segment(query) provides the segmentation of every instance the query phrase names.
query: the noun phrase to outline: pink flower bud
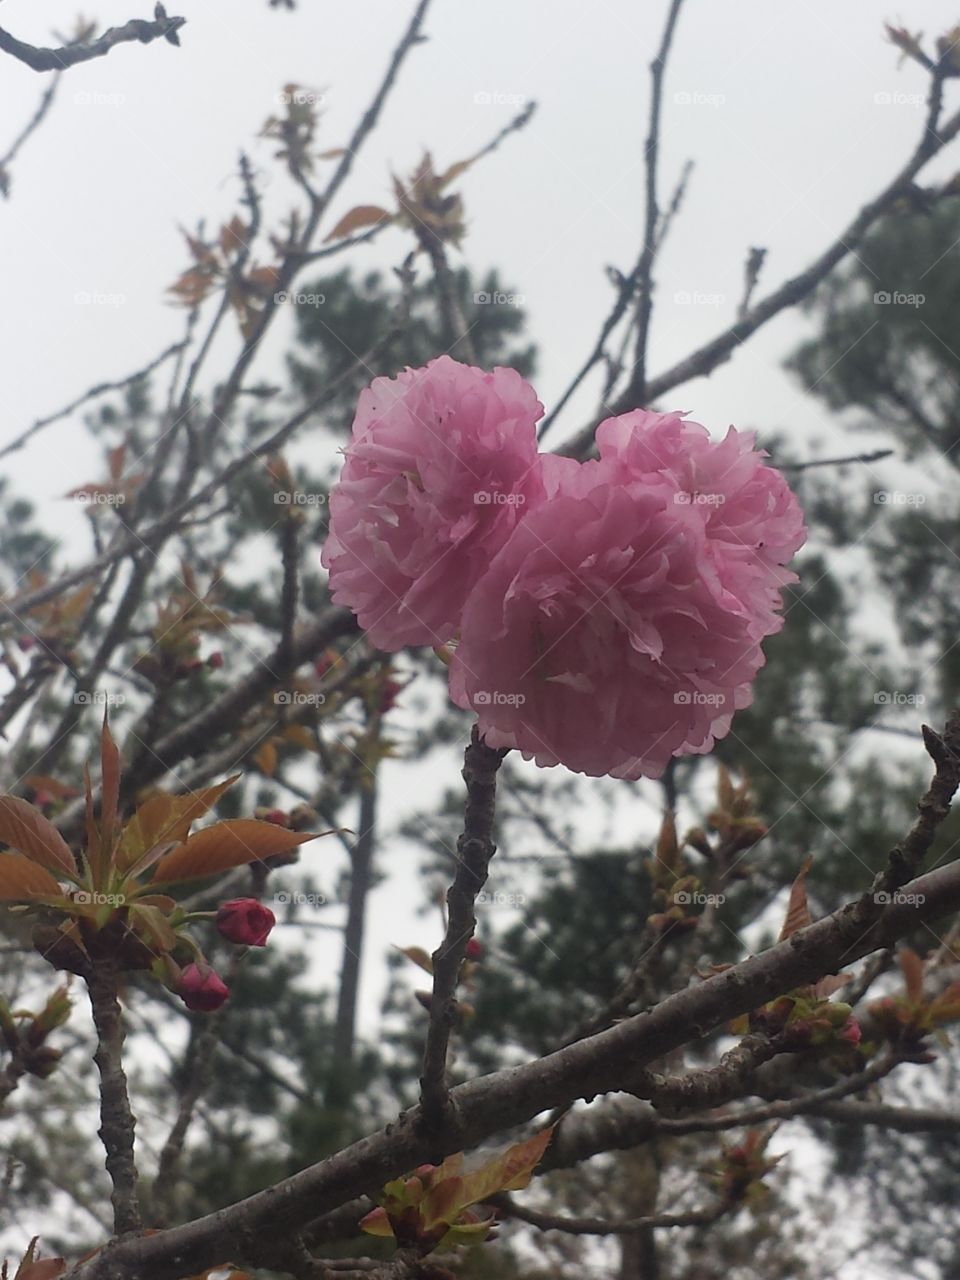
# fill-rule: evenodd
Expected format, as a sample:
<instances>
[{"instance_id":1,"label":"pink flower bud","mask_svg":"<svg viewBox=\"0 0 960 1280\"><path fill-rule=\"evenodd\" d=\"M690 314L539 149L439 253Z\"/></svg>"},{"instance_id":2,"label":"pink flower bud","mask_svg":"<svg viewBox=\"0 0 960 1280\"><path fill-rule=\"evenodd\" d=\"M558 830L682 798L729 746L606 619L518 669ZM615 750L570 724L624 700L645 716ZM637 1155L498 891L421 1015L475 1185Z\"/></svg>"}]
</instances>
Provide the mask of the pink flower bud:
<instances>
[{"instance_id":1,"label":"pink flower bud","mask_svg":"<svg viewBox=\"0 0 960 1280\"><path fill-rule=\"evenodd\" d=\"M484 950L483 943L478 939L474 937L467 942L465 951L466 957L472 960L478 960L483 956Z\"/></svg>"},{"instance_id":2,"label":"pink flower bud","mask_svg":"<svg viewBox=\"0 0 960 1280\"><path fill-rule=\"evenodd\" d=\"M224 658L221 651L215 651L207 657L207 664L210 669L215 670L223 669L224 663Z\"/></svg>"},{"instance_id":3,"label":"pink flower bud","mask_svg":"<svg viewBox=\"0 0 960 1280\"><path fill-rule=\"evenodd\" d=\"M197 964L193 963L183 969L178 993L188 1008L193 1011L210 1012L214 1011L224 1004L229 997L229 989L213 968L208 966L203 969Z\"/></svg>"},{"instance_id":4,"label":"pink flower bud","mask_svg":"<svg viewBox=\"0 0 960 1280\"><path fill-rule=\"evenodd\" d=\"M840 1038L855 1046L859 1044L862 1038L862 1030L857 1020L851 1016L847 1021L840 1033Z\"/></svg>"},{"instance_id":5,"label":"pink flower bud","mask_svg":"<svg viewBox=\"0 0 960 1280\"><path fill-rule=\"evenodd\" d=\"M216 920L219 932L225 938L235 943L252 946L265 946L270 932L276 924L276 918L273 912L254 898L242 898L222 903L218 910Z\"/></svg>"}]
</instances>

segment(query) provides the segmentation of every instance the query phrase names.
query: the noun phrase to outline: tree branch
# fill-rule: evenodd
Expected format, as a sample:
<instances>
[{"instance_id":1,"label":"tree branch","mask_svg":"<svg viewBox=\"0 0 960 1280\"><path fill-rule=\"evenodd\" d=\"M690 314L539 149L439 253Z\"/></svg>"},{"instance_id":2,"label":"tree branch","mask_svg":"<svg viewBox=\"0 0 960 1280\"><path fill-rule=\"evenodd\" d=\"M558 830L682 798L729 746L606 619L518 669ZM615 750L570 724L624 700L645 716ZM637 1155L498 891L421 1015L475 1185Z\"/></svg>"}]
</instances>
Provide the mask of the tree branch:
<instances>
[{"instance_id":1,"label":"tree branch","mask_svg":"<svg viewBox=\"0 0 960 1280\"><path fill-rule=\"evenodd\" d=\"M838 238L802 272L792 278L747 310L743 316L709 342L645 385L643 401L637 399L635 378L609 409L610 415L619 415L650 404L672 389L697 377L707 376L760 328L782 311L799 303L845 258L857 248L871 227L913 181L922 168L960 133L960 112L955 113L940 127L938 121L943 82L934 76L922 135L908 161L876 197L865 205ZM595 424L589 424L559 451L568 456L584 456L592 449Z\"/></svg>"},{"instance_id":2,"label":"tree branch","mask_svg":"<svg viewBox=\"0 0 960 1280\"><path fill-rule=\"evenodd\" d=\"M896 900L865 917L862 901L846 905L775 946L670 997L654 1009L539 1060L474 1079L449 1091L448 1122L441 1136L424 1134L422 1114L417 1107L384 1129L268 1189L195 1222L146 1238L120 1243L71 1271L71 1280L105 1280L118 1265L127 1265L139 1280L171 1280L185 1270L209 1268L228 1256L242 1259L245 1244L291 1231L436 1156L438 1148L448 1153L469 1148L498 1132L527 1122L547 1109L622 1088L624 1077L782 993L807 984L893 942L910 931L960 909L960 861L921 876L908 886L909 901Z\"/></svg>"},{"instance_id":3,"label":"tree branch","mask_svg":"<svg viewBox=\"0 0 960 1280\"><path fill-rule=\"evenodd\" d=\"M0 50L11 55L35 71L61 71L70 66L104 56L118 44L137 41L146 44L162 38L173 44L179 44L178 30L188 21L183 17L168 17L159 4L156 9L157 18L152 21L133 19L122 26L110 28L95 39L54 48L34 46L19 40L0 27Z\"/></svg>"},{"instance_id":4,"label":"tree branch","mask_svg":"<svg viewBox=\"0 0 960 1280\"><path fill-rule=\"evenodd\" d=\"M134 1140L135 1120L130 1105L126 1077L122 1063L124 1032L122 1012L118 997L119 973L113 957L98 957L93 962L86 979L98 1041L94 1058L100 1075L101 1121L99 1135L106 1151L106 1165L113 1187L111 1198L114 1212L114 1230L117 1236L139 1230L141 1223L136 1189L137 1173L134 1157Z\"/></svg>"},{"instance_id":5,"label":"tree branch","mask_svg":"<svg viewBox=\"0 0 960 1280\"><path fill-rule=\"evenodd\" d=\"M457 841L457 870L447 893L448 920L444 940L433 954L433 989L421 1080L422 1124L427 1134L439 1134L449 1118L450 1097L446 1081L447 1056L450 1034L458 1016L456 992L467 944L476 927L475 899L487 880L489 864L496 850L493 840L496 794L496 775L508 750L488 748L475 725L465 754L462 774L467 790L463 831Z\"/></svg>"}]
</instances>

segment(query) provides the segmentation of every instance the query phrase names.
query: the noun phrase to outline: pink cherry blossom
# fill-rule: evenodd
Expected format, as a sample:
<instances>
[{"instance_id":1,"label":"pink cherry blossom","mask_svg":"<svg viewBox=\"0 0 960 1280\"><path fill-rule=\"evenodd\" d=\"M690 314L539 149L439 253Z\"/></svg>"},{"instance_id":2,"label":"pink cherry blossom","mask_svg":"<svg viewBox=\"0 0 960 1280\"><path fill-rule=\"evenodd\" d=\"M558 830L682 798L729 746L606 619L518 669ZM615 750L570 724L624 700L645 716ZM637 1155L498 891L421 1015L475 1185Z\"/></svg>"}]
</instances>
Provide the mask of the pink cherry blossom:
<instances>
[{"instance_id":1,"label":"pink cherry blossom","mask_svg":"<svg viewBox=\"0 0 960 1280\"><path fill-rule=\"evenodd\" d=\"M781 588L797 578L784 567L803 544L806 534L802 512L782 473L765 464L766 452L755 449L754 432L740 433L731 425L723 441L713 441L704 427L677 413L657 413L640 410L602 422L595 433L601 458L615 462L625 481L667 476L677 487L677 502L699 508L705 518L709 556L715 568L726 605L733 610L752 614L755 635L759 639L779 629L782 623L778 616Z\"/></svg>"},{"instance_id":2,"label":"pink cherry blossom","mask_svg":"<svg viewBox=\"0 0 960 1280\"><path fill-rule=\"evenodd\" d=\"M513 370L498 367L489 373L442 356L421 369L403 371L396 379L378 378L362 393L342 474L330 497L330 535L322 553L334 602L351 608L375 645L386 650L445 643L457 632L465 599L522 516L543 494L534 427L543 410L532 388Z\"/></svg>"},{"instance_id":3,"label":"pink cherry blossom","mask_svg":"<svg viewBox=\"0 0 960 1280\"><path fill-rule=\"evenodd\" d=\"M645 468L632 480L619 457L609 456L581 465L562 458L544 462L545 500L526 514L472 592L464 609L461 640L450 668L450 695L459 706L477 711L479 728L492 747L515 747L542 765L562 764L581 773L631 778L659 776L674 754L705 752L729 730L732 713L751 701L750 684L764 660L756 635L760 625L747 603L730 598L717 576L724 557L711 545L704 505L676 501L680 489L674 469Z\"/></svg>"}]
</instances>

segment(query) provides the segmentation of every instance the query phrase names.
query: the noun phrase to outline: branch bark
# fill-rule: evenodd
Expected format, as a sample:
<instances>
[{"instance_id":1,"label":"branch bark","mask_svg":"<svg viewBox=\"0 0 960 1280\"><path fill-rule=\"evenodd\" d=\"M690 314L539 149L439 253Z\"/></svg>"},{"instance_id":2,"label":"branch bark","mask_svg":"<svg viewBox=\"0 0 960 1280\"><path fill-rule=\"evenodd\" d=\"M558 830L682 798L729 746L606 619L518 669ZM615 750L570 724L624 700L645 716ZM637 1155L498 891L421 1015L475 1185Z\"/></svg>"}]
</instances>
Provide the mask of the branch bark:
<instances>
[{"instance_id":1,"label":"branch bark","mask_svg":"<svg viewBox=\"0 0 960 1280\"><path fill-rule=\"evenodd\" d=\"M467 944L476 928L475 901L487 880L489 864L496 850L493 840L497 773L508 751L487 747L475 725L465 754L462 773L467 789L463 832L457 841L457 867L454 879L447 893L448 920L443 942L433 954L433 990L421 1081L422 1125L426 1134L440 1134L448 1120L451 1104L446 1078L449 1039L458 1016L456 993Z\"/></svg>"},{"instance_id":2,"label":"branch bark","mask_svg":"<svg viewBox=\"0 0 960 1280\"><path fill-rule=\"evenodd\" d=\"M98 1043L94 1058L100 1074L101 1121L99 1135L106 1152L106 1166L112 1182L112 1202L114 1213L114 1231L118 1236L139 1230L141 1223L136 1187L137 1173L134 1157L134 1140L135 1120L130 1106L126 1077L122 1062L122 1050L125 1036L121 1006L118 999L119 972L112 956L95 959L86 978Z\"/></svg>"},{"instance_id":3,"label":"branch bark","mask_svg":"<svg viewBox=\"0 0 960 1280\"><path fill-rule=\"evenodd\" d=\"M132 42L149 43L162 38L173 44L179 44L178 30L188 21L183 17L168 17L159 5L158 10L162 15L151 21L133 19L121 26L108 29L95 39L54 48L33 46L16 38L0 27L0 51L6 52L37 72L61 71L68 67L107 55L117 44Z\"/></svg>"}]
</instances>

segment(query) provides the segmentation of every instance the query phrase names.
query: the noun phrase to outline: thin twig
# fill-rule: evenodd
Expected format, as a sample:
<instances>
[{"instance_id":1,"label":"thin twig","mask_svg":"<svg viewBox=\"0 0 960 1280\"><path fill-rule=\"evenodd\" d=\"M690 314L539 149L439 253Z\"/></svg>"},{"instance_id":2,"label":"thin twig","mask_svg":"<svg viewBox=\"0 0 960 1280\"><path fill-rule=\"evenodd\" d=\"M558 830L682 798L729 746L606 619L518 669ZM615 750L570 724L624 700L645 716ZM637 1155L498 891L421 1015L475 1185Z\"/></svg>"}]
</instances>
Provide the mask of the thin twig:
<instances>
[{"instance_id":1,"label":"thin twig","mask_svg":"<svg viewBox=\"0 0 960 1280\"><path fill-rule=\"evenodd\" d=\"M428 1132L439 1132L448 1116L449 1098L446 1076L449 1039L458 1015L456 993L467 944L476 927L475 900L487 880L489 864L496 848L493 839L496 793L496 776L507 750L488 748L474 725L470 743L465 751L462 775L467 789L463 832L457 841L457 870L447 893L448 917L444 940L433 955L433 989L421 1080L422 1124Z\"/></svg>"},{"instance_id":2,"label":"thin twig","mask_svg":"<svg viewBox=\"0 0 960 1280\"><path fill-rule=\"evenodd\" d=\"M630 393L638 406L645 404L647 399L646 376L647 351L653 302L652 274L656 259L660 212L658 201L658 166L663 87L667 62L683 0L671 0L659 50L651 65L651 100L648 135L645 146L646 176L646 204L643 248L638 271L638 317L634 367L630 382Z\"/></svg>"},{"instance_id":3,"label":"thin twig","mask_svg":"<svg viewBox=\"0 0 960 1280\"><path fill-rule=\"evenodd\" d=\"M54 413L38 420L18 437L0 449L0 459L20 449L32 439L42 429L68 416L91 400L108 393L123 390L138 381L144 379L174 355L181 353L187 345L185 340L172 345L144 367L117 381L100 383L92 387L67 405Z\"/></svg>"}]
</instances>

